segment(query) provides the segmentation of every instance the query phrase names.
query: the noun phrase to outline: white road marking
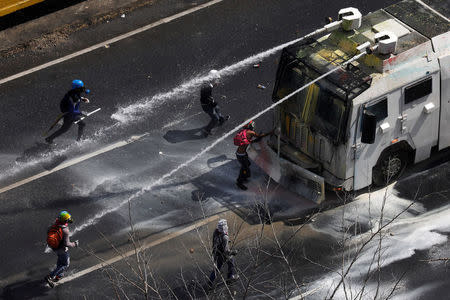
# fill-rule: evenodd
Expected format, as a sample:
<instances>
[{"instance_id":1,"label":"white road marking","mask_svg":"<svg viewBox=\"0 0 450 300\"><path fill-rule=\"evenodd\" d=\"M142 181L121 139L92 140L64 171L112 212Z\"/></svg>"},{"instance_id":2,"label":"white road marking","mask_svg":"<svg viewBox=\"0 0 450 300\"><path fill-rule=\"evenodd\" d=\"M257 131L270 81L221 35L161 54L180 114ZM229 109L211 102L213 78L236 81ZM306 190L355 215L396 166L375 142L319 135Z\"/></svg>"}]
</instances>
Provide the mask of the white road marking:
<instances>
[{"instance_id":1,"label":"white road marking","mask_svg":"<svg viewBox=\"0 0 450 300\"><path fill-rule=\"evenodd\" d=\"M202 220L187 227L181 229L175 232L170 233L167 235L161 238L143 245L140 249L140 251L156 246L179 236L211 222L219 219L219 215L215 215L208 218ZM102 268L109 265L113 264L121 260L136 254L135 250L131 250L123 254L104 261L98 264L64 278L58 282L58 285L71 281L92 272Z\"/></svg>"},{"instance_id":2,"label":"white road marking","mask_svg":"<svg viewBox=\"0 0 450 300\"><path fill-rule=\"evenodd\" d=\"M16 74L5 78L0 80L0 85L24 76L49 67L65 61L69 60L73 58L106 46L143 32L156 27L160 25L165 24L182 17L200 10L224 1L225 0L214 0L209 2L208 2L189 9L171 16L164 18L160 20L137 29L108 40L60 58Z\"/></svg>"},{"instance_id":3,"label":"white road marking","mask_svg":"<svg viewBox=\"0 0 450 300\"><path fill-rule=\"evenodd\" d=\"M48 175L60 170L71 166L91 158L104 153L124 146L132 143L149 134L145 132L145 134L137 136L133 136L127 140L122 141L115 143L103 148L91 153L86 154L82 156L71 160L61 164L51 170L47 170L30 177L17 182L2 188L0 188L0 194L28 183L40 178Z\"/></svg>"}]
</instances>

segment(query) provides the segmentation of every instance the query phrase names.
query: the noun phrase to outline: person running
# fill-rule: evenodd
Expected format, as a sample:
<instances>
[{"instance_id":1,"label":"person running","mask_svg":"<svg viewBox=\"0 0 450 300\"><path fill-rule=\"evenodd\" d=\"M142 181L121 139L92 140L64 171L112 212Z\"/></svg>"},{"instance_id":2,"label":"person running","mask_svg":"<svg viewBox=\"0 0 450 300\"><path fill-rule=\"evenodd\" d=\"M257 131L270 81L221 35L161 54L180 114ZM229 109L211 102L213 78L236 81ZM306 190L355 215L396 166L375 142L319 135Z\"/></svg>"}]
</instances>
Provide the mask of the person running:
<instances>
[{"instance_id":1,"label":"person running","mask_svg":"<svg viewBox=\"0 0 450 300\"><path fill-rule=\"evenodd\" d=\"M228 271L227 281L233 281L237 280L240 276L236 273L235 262L233 256L237 254L237 250L230 250L229 243L228 228L226 219L220 219L218 222L217 227L214 231L213 236L213 247L212 254L214 261L214 268L210 275L209 280L209 287L213 287L212 286L217 275L220 271L224 263L227 263Z\"/></svg>"},{"instance_id":2,"label":"person running","mask_svg":"<svg viewBox=\"0 0 450 300\"><path fill-rule=\"evenodd\" d=\"M208 83L203 85L200 92L200 98L201 106L204 112L205 112L209 115L211 119L207 126L202 130L205 137L211 134L211 130L218 125L222 125L222 124L231 117L228 115L224 117L220 112L220 108L218 104L212 96L212 90L214 86L218 84L218 79L220 79L220 75L219 75L217 70L210 70L210 76L214 79Z\"/></svg>"},{"instance_id":3,"label":"person running","mask_svg":"<svg viewBox=\"0 0 450 300\"><path fill-rule=\"evenodd\" d=\"M239 188L243 190L247 190L247 188L244 184L248 179L251 175L250 167L251 163L248 157L247 150L248 147L251 143L258 142L264 137L273 134L273 131L263 134L259 134L255 132L255 121L251 121L243 127L236 135L234 139L234 144L238 147L236 153L237 159L241 166L239 174L237 179L236 184Z\"/></svg>"},{"instance_id":4,"label":"person running","mask_svg":"<svg viewBox=\"0 0 450 300\"><path fill-rule=\"evenodd\" d=\"M74 122L78 121L78 134L77 141L80 141L83 134L85 125L86 125L84 121L80 120L82 116L82 112L80 110L80 106L81 102L89 103L89 99L81 96L82 93L89 94L90 90L86 89L82 80L72 80L72 89L67 92L63 98L60 103L60 107L61 111L64 115L63 124L60 129L59 129L45 139L46 143L52 144L54 139L59 136L63 134L69 130Z\"/></svg>"},{"instance_id":5,"label":"person running","mask_svg":"<svg viewBox=\"0 0 450 300\"><path fill-rule=\"evenodd\" d=\"M78 247L79 241L77 240L73 242L70 241L70 236L69 223L73 222L71 215L66 211L62 211L59 215L52 226L48 229L47 238L47 243L50 248L57 254L57 263L55 268L50 274L45 277L45 280L52 288L56 282L57 282L64 276L64 272L68 269L70 263L69 248Z\"/></svg>"}]
</instances>

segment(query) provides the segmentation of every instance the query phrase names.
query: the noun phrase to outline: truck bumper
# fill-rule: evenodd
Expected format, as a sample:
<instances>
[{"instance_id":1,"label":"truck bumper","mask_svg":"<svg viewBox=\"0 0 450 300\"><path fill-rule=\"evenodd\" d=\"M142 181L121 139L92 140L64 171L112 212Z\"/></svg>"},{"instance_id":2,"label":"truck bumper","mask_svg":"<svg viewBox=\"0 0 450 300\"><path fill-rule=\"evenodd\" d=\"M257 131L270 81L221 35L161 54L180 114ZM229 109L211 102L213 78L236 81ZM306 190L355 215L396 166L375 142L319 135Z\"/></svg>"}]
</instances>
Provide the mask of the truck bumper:
<instances>
[{"instance_id":1,"label":"truck bumper","mask_svg":"<svg viewBox=\"0 0 450 300\"><path fill-rule=\"evenodd\" d=\"M291 191L296 193L302 197L319 204L325 199L325 187L324 178L287 160L278 156L265 142L261 141L262 142L251 144L248 150L249 157L267 174L274 180Z\"/></svg>"}]
</instances>

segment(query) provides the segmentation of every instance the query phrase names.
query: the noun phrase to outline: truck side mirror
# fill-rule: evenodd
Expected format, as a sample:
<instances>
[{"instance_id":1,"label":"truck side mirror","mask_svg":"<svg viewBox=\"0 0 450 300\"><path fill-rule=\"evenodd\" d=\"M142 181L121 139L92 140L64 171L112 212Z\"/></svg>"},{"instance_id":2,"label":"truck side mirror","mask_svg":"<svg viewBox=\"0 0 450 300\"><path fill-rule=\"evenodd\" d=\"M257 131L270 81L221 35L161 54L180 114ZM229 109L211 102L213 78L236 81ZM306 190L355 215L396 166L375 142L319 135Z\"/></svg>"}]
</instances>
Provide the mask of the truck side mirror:
<instances>
[{"instance_id":1,"label":"truck side mirror","mask_svg":"<svg viewBox=\"0 0 450 300\"><path fill-rule=\"evenodd\" d=\"M365 110L364 110L363 114L362 123L362 131L361 142L364 143L369 144L373 144L375 140L376 131L377 125L377 119L375 115L369 111Z\"/></svg>"}]
</instances>

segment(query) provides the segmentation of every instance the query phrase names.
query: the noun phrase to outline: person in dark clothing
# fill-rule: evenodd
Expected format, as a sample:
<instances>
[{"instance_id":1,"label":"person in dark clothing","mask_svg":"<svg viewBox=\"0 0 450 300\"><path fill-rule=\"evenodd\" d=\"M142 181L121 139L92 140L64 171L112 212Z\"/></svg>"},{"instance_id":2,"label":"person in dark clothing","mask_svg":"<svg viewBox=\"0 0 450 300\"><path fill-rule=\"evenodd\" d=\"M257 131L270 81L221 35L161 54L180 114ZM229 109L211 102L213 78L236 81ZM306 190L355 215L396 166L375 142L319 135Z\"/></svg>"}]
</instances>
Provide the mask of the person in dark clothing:
<instances>
[{"instance_id":1,"label":"person in dark clothing","mask_svg":"<svg viewBox=\"0 0 450 300\"><path fill-rule=\"evenodd\" d=\"M228 231L227 220L221 219L218 223L217 227L213 234L213 248L212 255L214 259L215 266L209 277L209 285L212 286L217 274L221 269L224 263L227 263L228 269L228 273L227 280L232 281L237 280L240 276L236 273L235 262L233 256L237 254L237 250L230 250L229 243Z\"/></svg>"},{"instance_id":2,"label":"person in dark clothing","mask_svg":"<svg viewBox=\"0 0 450 300\"><path fill-rule=\"evenodd\" d=\"M59 136L63 134L69 130L74 122L78 121L78 134L77 141L79 141L83 134L85 125L86 125L84 121L80 120L83 115L80 109L81 100L82 101L89 104L89 100L86 98L81 96L82 92L87 94L91 91L85 89L84 83L80 80L72 80L72 89L66 93L60 103L60 108L62 113L64 114L63 119L63 124L60 129L59 129L45 139L46 143L52 144L54 139Z\"/></svg>"},{"instance_id":3,"label":"person in dark clothing","mask_svg":"<svg viewBox=\"0 0 450 300\"><path fill-rule=\"evenodd\" d=\"M203 130L204 136L208 136L211 132L212 129L218 125L222 125L225 121L229 119L230 116L222 116L221 111L220 113L220 108L217 103L212 96L212 89L216 83L217 84L220 77L217 70L211 70L209 75L215 79L209 83L205 84L201 87L200 96L200 100L203 111L207 113L210 116L211 120L208 124Z\"/></svg>"},{"instance_id":4,"label":"person in dark clothing","mask_svg":"<svg viewBox=\"0 0 450 300\"><path fill-rule=\"evenodd\" d=\"M273 131L263 134L259 134L254 131L255 125L255 121L251 121L242 128L242 130L236 135L240 139L238 143L239 145L236 154L237 159L241 166L239 174L237 179L236 184L239 188L243 190L247 190L247 188L244 184L248 179L251 175L250 166L251 164L247 153L247 149L250 144L255 142L259 142L263 137L273 134Z\"/></svg>"}]
</instances>

